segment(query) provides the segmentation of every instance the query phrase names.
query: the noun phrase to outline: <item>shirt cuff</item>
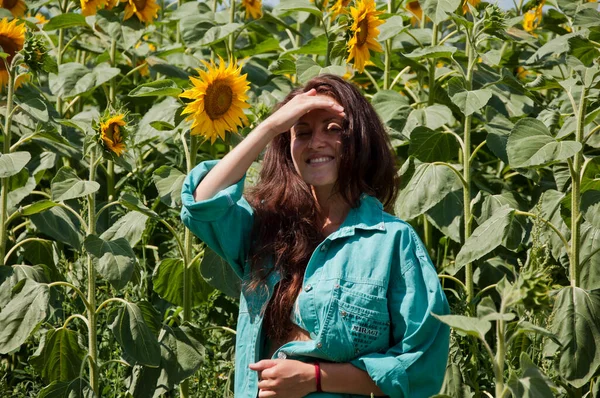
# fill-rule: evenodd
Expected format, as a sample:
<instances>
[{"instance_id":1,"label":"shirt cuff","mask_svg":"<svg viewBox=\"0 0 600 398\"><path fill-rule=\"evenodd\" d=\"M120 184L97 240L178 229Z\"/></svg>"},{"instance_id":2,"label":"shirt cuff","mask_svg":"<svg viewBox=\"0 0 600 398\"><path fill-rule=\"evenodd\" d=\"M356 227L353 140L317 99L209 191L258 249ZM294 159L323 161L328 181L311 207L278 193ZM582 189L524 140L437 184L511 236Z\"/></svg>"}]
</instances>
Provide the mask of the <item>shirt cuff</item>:
<instances>
[{"instance_id":1,"label":"shirt cuff","mask_svg":"<svg viewBox=\"0 0 600 398\"><path fill-rule=\"evenodd\" d=\"M350 363L354 366L368 373L371 378L380 389L385 394L392 398L404 398L410 396L408 375L398 359L394 356L384 354L372 353L353 360Z\"/></svg>"},{"instance_id":2,"label":"shirt cuff","mask_svg":"<svg viewBox=\"0 0 600 398\"><path fill-rule=\"evenodd\" d=\"M181 195L183 208L188 211L193 218L199 221L216 221L226 213L229 208L237 203L242 197L244 187L245 175L236 183L216 193L212 198L200 201L195 201L193 195L196 188L202 180L208 173L218 162L218 160L204 161L198 165L189 173L184 182Z\"/></svg>"}]
</instances>

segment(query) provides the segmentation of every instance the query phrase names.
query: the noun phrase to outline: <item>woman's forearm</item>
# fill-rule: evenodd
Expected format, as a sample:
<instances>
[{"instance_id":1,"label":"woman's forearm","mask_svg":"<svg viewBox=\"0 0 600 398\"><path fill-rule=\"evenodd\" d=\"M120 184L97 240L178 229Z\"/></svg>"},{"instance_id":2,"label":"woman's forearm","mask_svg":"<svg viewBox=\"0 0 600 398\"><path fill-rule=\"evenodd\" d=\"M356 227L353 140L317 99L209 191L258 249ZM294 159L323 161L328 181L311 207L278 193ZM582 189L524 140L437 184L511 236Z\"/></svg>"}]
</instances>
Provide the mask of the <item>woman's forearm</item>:
<instances>
[{"instance_id":1,"label":"woman's forearm","mask_svg":"<svg viewBox=\"0 0 600 398\"><path fill-rule=\"evenodd\" d=\"M367 372L357 368L349 363L321 363L321 386L323 391L335 393L346 393L371 396L370 394L377 396L384 396L385 395L373 381L370 377Z\"/></svg>"},{"instance_id":2,"label":"woman's forearm","mask_svg":"<svg viewBox=\"0 0 600 398\"><path fill-rule=\"evenodd\" d=\"M199 201L209 199L213 197L218 192L240 180L262 151L276 134L270 129L268 123L262 123L257 127L242 141L225 156L206 176L197 187L194 192L194 200Z\"/></svg>"}]
</instances>

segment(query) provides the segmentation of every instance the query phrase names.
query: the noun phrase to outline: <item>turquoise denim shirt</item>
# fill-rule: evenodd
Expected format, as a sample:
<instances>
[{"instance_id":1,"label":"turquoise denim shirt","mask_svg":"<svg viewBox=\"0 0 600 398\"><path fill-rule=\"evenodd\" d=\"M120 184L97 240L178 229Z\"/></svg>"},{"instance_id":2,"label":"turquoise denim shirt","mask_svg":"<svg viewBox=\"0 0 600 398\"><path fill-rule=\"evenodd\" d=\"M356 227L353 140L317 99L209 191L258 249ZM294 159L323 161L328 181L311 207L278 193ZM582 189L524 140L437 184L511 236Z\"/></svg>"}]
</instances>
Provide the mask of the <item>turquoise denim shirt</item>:
<instances>
[{"instance_id":1,"label":"turquoise denim shirt","mask_svg":"<svg viewBox=\"0 0 600 398\"><path fill-rule=\"evenodd\" d=\"M410 225L383 211L381 203L373 197L362 195L359 207L351 209L346 219L339 229L327 237L315 250L307 266L301 292L298 297L299 314L312 340L287 342L272 357L309 361L349 362L367 372L381 390L391 397L420 398L438 394L443 381L449 346L449 329L430 314L449 314L448 305L434 268L420 240ZM245 281L249 274L248 254L250 250L253 210L242 195L244 179L218 193L211 199L194 202L193 192L201 180L217 162L209 161L200 164L188 175L183 185L181 218L188 228L229 263L239 278ZM263 317L269 298L281 276L272 272L265 287L252 292L241 289L236 344L235 397L256 398L258 391L257 373L248 369L248 365L259 360L264 342L261 331ZM351 394L313 393L310 398L359 397Z\"/></svg>"}]
</instances>

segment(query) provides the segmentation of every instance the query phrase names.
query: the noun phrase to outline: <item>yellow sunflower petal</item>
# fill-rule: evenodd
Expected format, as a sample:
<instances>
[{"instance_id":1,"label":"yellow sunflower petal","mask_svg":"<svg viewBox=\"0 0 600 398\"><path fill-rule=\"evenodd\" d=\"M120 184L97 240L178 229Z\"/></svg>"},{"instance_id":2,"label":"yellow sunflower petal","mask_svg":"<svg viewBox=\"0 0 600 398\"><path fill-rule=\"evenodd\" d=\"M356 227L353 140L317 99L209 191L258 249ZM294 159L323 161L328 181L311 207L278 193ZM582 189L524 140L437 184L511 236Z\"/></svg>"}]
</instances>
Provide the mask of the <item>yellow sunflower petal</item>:
<instances>
[{"instance_id":1,"label":"yellow sunflower petal","mask_svg":"<svg viewBox=\"0 0 600 398\"><path fill-rule=\"evenodd\" d=\"M463 14L466 14L468 11L469 13L469 4L474 7L475 7L479 4L481 0L464 0L462 8Z\"/></svg>"},{"instance_id":2,"label":"yellow sunflower petal","mask_svg":"<svg viewBox=\"0 0 600 398\"><path fill-rule=\"evenodd\" d=\"M158 17L158 11L160 7L156 2L156 0L125 0L127 3L125 7L125 11L124 20L131 18L135 14L138 19L142 22L148 24Z\"/></svg>"},{"instance_id":3,"label":"yellow sunflower petal","mask_svg":"<svg viewBox=\"0 0 600 398\"><path fill-rule=\"evenodd\" d=\"M9 10L14 18L20 18L24 16L26 11L27 7L24 0L0 0L0 7Z\"/></svg>"},{"instance_id":4,"label":"yellow sunflower petal","mask_svg":"<svg viewBox=\"0 0 600 398\"><path fill-rule=\"evenodd\" d=\"M100 9L106 6L108 0L80 0L81 9L82 15L86 16L95 15L98 9Z\"/></svg>"},{"instance_id":5,"label":"yellow sunflower petal","mask_svg":"<svg viewBox=\"0 0 600 398\"><path fill-rule=\"evenodd\" d=\"M6 17L0 21L0 45L2 48L3 52L8 54L6 63L10 65L15 54L23 49L25 38L25 33L26 31L25 24L19 24L17 19L13 19L10 23ZM5 62L1 62L0 63L0 89L8 84L8 72L6 68Z\"/></svg>"},{"instance_id":6,"label":"yellow sunflower petal","mask_svg":"<svg viewBox=\"0 0 600 398\"><path fill-rule=\"evenodd\" d=\"M245 11L245 19L249 19L249 17L254 19L258 19L262 17L262 0L242 0L241 4Z\"/></svg>"},{"instance_id":7,"label":"yellow sunflower petal","mask_svg":"<svg viewBox=\"0 0 600 398\"><path fill-rule=\"evenodd\" d=\"M379 34L377 27L384 22L379 19L379 15L383 13L376 10L376 6L374 0L358 0L356 7L351 7L350 11L353 18L351 26L352 38L347 42L349 55L347 62L354 60L354 66L359 72L363 72L365 64L370 58L370 49L380 53L382 49L376 39Z\"/></svg>"},{"instance_id":8,"label":"yellow sunflower petal","mask_svg":"<svg viewBox=\"0 0 600 398\"><path fill-rule=\"evenodd\" d=\"M126 146L124 140L125 138L124 131L120 128L126 126L126 122L123 114L118 114L100 122L100 136L105 148L109 150L120 157L122 153L126 151Z\"/></svg>"},{"instance_id":9,"label":"yellow sunflower petal","mask_svg":"<svg viewBox=\"0 0 600 398\"><path fill-rule=\"evenodd\" d=\"M245 75L241 75L241 67L237 67L234 61L228 65L220 56L218 64L202 61L207 70L198 70L199 78L190 77L193 87L181 93L180 97L195 100L186 106L181 115L188 115L185 119L192 122L191 134L200 135L214 143L217 138L224 139L227 131L235 132L248 121L242 109L248 108L246 92L250 89Z\"/></svg>"}]
</instances>

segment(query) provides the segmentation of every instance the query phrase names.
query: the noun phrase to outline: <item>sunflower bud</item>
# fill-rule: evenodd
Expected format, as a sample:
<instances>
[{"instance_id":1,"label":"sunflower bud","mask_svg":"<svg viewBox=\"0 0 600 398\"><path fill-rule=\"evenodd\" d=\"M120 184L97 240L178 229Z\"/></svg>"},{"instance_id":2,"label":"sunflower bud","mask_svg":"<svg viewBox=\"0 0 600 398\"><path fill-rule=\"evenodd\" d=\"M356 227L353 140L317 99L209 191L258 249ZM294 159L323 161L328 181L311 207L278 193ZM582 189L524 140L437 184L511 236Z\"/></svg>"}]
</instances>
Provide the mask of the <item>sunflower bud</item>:
<instances>
[{"instance_id":1,"label":"sunflower bud","mask_svg":"<svg viewBox=\"0 0 600 398\"><path fill-rule=\"evenodd\" d=\"M51 57L48 56L46 47L41 37L34 34L27 34L27 35L22 52L24 58L24 62L32 72L37 73L44 71L49 72L54 71L52 67L53 63Z\"/></svg>"},{"instance_id":2,"label":"sunflower bud","mask_svg":"<svg viewBox=\"0 0 600 398\"><path fill-rule=\"evenodd\" d=\"M106 112L100 121L99 125L96 127L97 133L97 139L100 145L104 148L106 153L111 156L115 155L119 158L126 149L126 140L128 136L128 124L124 117L126 117L124 113L114 112L115 113Z\"/></svg>"},{"instance_id":3,"label":"sunflower bud","mask_svg":"<svg viewBox=\"0 0 600 398\"><path fill-rule=\"evenodd\" d=\"M517 287L520 291L521 301L525 308L534 311L539 311L551 308L550 307L550 299L549 292L551 288L552 281L547 269L523 269L516 282Z\"/></svg>"},{"instance_id":4,"label":"sunflower bud","mask_svg":"<svg viewBox=\"0 0 600 398\"><path fill-rule=\"evenodd\" d=\"M506 16L505 12L501 10L498 6L494 4L495 5L488 5L485 9L485 22L484 29L487 33L492 34L497 34L503 32L506 28Z\"/></svg>"}]
</instances>

